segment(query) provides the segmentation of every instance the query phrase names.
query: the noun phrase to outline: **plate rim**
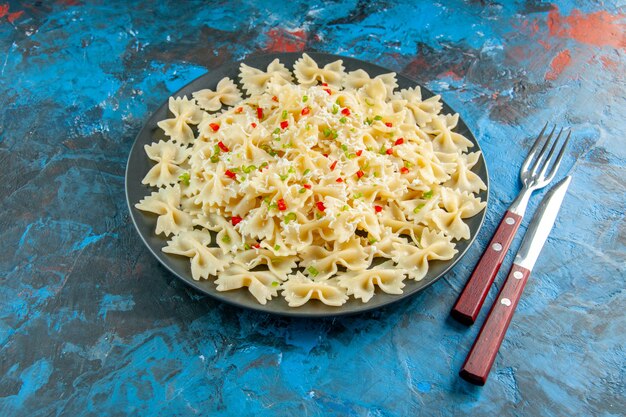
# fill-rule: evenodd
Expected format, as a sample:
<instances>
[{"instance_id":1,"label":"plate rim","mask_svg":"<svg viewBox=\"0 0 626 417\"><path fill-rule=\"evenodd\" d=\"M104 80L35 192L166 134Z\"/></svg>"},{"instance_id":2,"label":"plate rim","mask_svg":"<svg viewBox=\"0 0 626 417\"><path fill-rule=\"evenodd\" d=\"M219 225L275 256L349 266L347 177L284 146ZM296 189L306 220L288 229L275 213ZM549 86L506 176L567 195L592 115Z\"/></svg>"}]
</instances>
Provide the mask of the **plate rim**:
<instances>
[{"instance_id":1,"label":"plate rim","mask_svg":"<svg viewBox=\"0 0 626 417\"><path fill-rule=\"evenodd\" d=\"M464 250L435 277L420 287L409 293L398 294L381 304L373 305L362 303L359 308L347 310L335 306L336 310L313 312L300 310L296 307L285 311L271 310L271 304L274 299L269 300L267 304L246 304L228 297L229 291L216 293L212 293L201 287L200 282L183 276L160 258L141 231L137 222L129 194L129 183L128 179L131 159L135 152L140 138L144 135L152 118L164 107L168 105L169 97L174 97L199 79L206 76L212 72L229 65L240 64L258 57L263 57L267 59L288 56L301 56L305 53L311 56L322 56L330 60L347 59L368 66L373 66L385 72L393 72L407 79L415 86L433 96L437 94L412 78L400 72L393 71L374 63L352 57L315 51L301 51L299 52L278 52L253 54L247 55L239 60L230 60L215 68L207 69L207 72L193 79L168 96L166 100L146 117L130 148L126 164L124 178L124 185L127 207L135 230L145 246L156 260L180 281L215 300L240 308L257 312L287 317L306 318L325 318L356 315L388 307L401 301L405 301L428 288L447 274L458 264L475 242L484 225L490 200L490 181L488 165L483 150L474 134L459 113L459 117L471 135L480 152L485 172L485 179L486 191L485 207L476 216L482 216L474 234L470 237ZM454 111L443 99L442 103ZM238 291L246 290L242 288Z\"/></svg>"}]
</instances>

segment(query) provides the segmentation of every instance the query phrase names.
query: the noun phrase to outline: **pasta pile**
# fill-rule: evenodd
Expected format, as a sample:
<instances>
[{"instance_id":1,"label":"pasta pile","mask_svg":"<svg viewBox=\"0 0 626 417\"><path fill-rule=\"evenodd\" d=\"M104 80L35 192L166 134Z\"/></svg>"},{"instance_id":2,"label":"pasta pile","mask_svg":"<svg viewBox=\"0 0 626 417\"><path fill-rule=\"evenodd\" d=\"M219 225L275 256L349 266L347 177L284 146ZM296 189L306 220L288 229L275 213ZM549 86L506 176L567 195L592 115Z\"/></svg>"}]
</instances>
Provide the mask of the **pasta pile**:
<instances>
[{"instance_id":1,"label":"pasta pile","mask_svg":"<svg viewBox=\"0 0 626 417\"><path fill-rule=\"evenodd\" d=\"M246 287L261 305L281 294L292 308L316 299L329 306L342 306L351 295L365 303L374 296L376 287L388 294L401 294L405 279L422 280L432 260L450 260L456 253L454 240L470 239L469 226L462 220L478 214L486 205L475 194L487 187L472 170L479 158L479 152L467 153L473 143L454 131L459 116L439 114L442 108L439 95L423 101L419 87L398 91L394 72L371 78L363 69L346 73L340 60L321 67L305 53L295 64L292 73L276 59L264 71L240 64L240 79L246 98L230 78L221 79L215 91L207 89L193 93L193 98L169 98L169 109L174 117L157 123L169 139L144 146L148 157L155 162L142 183L158 189L135 205L138 209L156 214L156 232L171 238L162 251L190 258L192 275L195 280L214 278L219 292Z\"/></svg>"}]
</instances>

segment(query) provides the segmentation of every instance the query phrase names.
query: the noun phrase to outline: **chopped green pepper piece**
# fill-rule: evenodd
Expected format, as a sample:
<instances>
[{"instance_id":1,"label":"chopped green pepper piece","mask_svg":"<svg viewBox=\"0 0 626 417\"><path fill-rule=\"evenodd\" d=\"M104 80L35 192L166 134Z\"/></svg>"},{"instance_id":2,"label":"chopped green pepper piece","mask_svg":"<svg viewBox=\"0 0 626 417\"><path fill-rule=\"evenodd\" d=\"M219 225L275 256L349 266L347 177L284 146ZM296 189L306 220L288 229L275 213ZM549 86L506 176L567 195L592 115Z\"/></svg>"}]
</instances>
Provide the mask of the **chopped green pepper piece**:
<instances>
[{"instance_id":1,"label":"chopped green pepper piece","mask_svg":"<svg viewBox=\"0 0 626 417\"><path fill-rule=\"evenodd\" d=\"M310 169L306 169L303 173L303 176L305 176L311 172L311 171Z\"/></svg>"},{"instance_id":2,"label":"chopped green pepper piece","mask_svg":"<svg viewBox=\"0 0 626 417\"><path fill-rule=\"evenodd\" d=\"M251 249L250 245L246 244L244 244L244 250L249 250Z\"/></svg>"},{"instance_id":3,"label":"chopped green pepper piece","mask_svg":"<svg viewBox=\"0 0 626 417\"><path fill-rule=\"evenodd\" d=\"M425 205L424 203L417 205L416 207L413 211L413 213L417 214Z\"/></svg>"},{"instance_id":4,"label":"chopped green pepper piece","mask_svg":"<svg viewBox=\"0 0 626 417\"><path fill-rule=\"evenodd\" d=\"M383 119L382 116L378 115L377 114L374 118L375 121L378 121Z\"/></svg>"},{"instance_id":5,"label":"chopped green pepper piece","mask_svg":"<svg viewBox=\"0 0 626 417\"><path fill-rule=\"evenodd\" d=\"M281 131L280 128L276 128L273 132L273 134L278 135L276 134L280 134Z\"/></svg>"},{"instance_id":6,"label":"chopped green pepper piece","mask_svg":"<svg viewBox=\"0 0 626 417\"><path fill-rule=\"evenodd\" d=\"M303 102L307 102L308 100L308 96L304 95L302 99Z\"/></svg>"},{"instance_id":7,"label":"chopped green pepper piece","mask_svg":"<svg viewBox=\"0 0 626 417\"><path fill-rule=\"evenodd\" d=\"M345 205L342 207L342 211L346 211L350 209L350 206L346 205Z\"/></svg>"},{"instance_id":8,"label":"chopped green pepper piece","mask_svg":"<svg viewBox=\"0 0 626 417\"><path fill-rule=\"evenodd\" d=\"M325 137L329 137L331 134L331 129L327 128L324 128L323 131Z\"/></svg>"},{"instance_id":9,"label":"chopped green pepper piece","mask_svg":"<svg viewBox=\"0 0 626 417\"><path fill-rule=\"evenodd\" d=\"M346 117L342 117L339 119L340 123L346 123L347 121Z\"/></svg>"},{"instance_id":10,"label":"chopped green pepper piece","mask_svg":"<svg viewBox=\"0 0 626 417\"><path fill-rule=\"evenodd\" d=\"M316 277L319 273L319 271L313 266L309 266L307 269L307 270L311 276Z\"/></svg>"},{"instance_id":11,"label":"chopped green pepper piece","mask_svg":"<svg viewBox=\"0 0 626 417\"><path fill-rule=\"evenodd\" d=\"M306 191L306 189L302 188L298 191L300 194L307 192Z\"/></svg>"},{"instance_id":12,"label":"chopped green pepper piece","mask_svg":"<svg viewBox=\"0 0 626 417\"><path fill-rule=\"evenodd\" d=\"M190 182L190 175L187 171L179 176L179 181L180 179L182 183L188 186L189 186Z\"/></svg>"},{"instance_id":13,"label":"chopped green pepper piece","mask_svg":"<svg viewBox=\"0 0 626 417\"><path fill-rule=\"evenodd\" d=\"M274 281L270 284L274 287L275 287L279 286L279 282L278 281Z\"/></svg>"},{"instance_id":14,"label":"chopped green pepper piece","mask_svg":"<svg viewBox=\"0 0 626 417\"><path fill-rule=\"evenodd\" d=\"M226 235L221 239L222 241L222 242L226 243L230 243L231 241L231 240L230 236Z\"/></svg>"},{"instance_id":15,"label":"chopped green pepper piece","mask_svg":"<svg viewBox=\"0 0 626 417\"><path fill-rule=\"evenodd\" d=\"M424 193L422 197L425 199L429 199L432 198L433 194L433 191L431 190L427 191L429 192Z\"/></svg>"},{"instance_id":16,"label":"chopped green pepper piece","mask_svg":"<svg viewBox=\"0 0 626 417\"><path fill-rule=\"evenodd\" d=\"M295 221L297 218L296 214L294 212L290 212L284 217L284 221L286 225L287 224L292 221Z\"/></svg>"},{"instance_id":17,"label":"chopped green pepper piece","mask_svg":"<svg viewBox=\"0 0 626 417\"><path fill-rule=\"evenodd\" d=\"M279 174L281 180L284 181L288 178L288 175L286 174Z\"/></svg>"},{"instance_id":18,"label":"chopped green pepper piece","mask_svg":"<svg viewBox=\"0 0 626 417\"><path fill-rule=\"evenodd\" d=\"M283 120L287 119L288 115L288 114L287 110L283 110L282 115L281 113L281 117Z\"/></svg>"},{"instance_id":19,"label":"chopped green pepper piece","mask_svg":"<svg viewBox=\"0 0 626 417\"><path fill-rule=\"evenodd\" d=\"M332 114L337 114L338 110L339 109L337 105L333 105L332 110Z\"/></svg>"},{"instance_id":20,"label":"chopped green pepper piece","mask_svg":"<svg viewBox=\"0 0 626 417\"><path fill-rule=\"evenodd\" d=\"M274 250L277 251L280 249L280 245L276 244L275 246L274 244Z\"/></svg>"}]
</instances>

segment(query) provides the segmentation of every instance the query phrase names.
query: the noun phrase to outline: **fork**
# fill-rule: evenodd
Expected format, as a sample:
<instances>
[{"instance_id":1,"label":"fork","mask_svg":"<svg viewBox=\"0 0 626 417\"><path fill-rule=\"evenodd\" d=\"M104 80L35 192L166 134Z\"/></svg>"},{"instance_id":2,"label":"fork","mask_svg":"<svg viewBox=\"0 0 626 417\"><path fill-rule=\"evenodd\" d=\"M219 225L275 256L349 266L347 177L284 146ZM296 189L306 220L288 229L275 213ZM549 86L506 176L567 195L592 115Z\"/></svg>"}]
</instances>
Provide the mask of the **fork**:
<instances>
[{"instance_id":1,"label":"fork","mask_svg":"<svg viewBox=\"0 0 626 417\"><path fill-rule=\"evenodd\" d=\"M570 130L561 146L556 159L552 160L564 128L560 129L556 138L552 139L556 130L556 126L554 126L544 142L543 137L548 125L546 123L533 145L520 170L520 178L523 185L522 189L505 213L495 233L464 288L451 312L452 316L463 324L470 325L474 323L513 239L521 223L528 204L529 199L533 192L543 188L552 181L559 167L571 134ZM537 156L536 154L543 140L543 144Z\"/></svg>"}]
</instances>

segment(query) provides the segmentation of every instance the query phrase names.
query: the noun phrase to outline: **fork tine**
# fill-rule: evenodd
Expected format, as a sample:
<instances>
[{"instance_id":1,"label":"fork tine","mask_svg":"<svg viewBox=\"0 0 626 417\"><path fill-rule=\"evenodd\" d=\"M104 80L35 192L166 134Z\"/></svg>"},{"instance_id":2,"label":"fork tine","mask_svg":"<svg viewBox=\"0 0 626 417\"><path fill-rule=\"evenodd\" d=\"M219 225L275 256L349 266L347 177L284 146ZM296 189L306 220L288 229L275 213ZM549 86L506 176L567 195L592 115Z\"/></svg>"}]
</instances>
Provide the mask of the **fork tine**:
<instances>
[{"instance_id":1,"label":"fork tine","mask_svg":"<svg viewBox=\"0 0 626 417\"><path fill-rule=\"evenodd\" d=\"M540 144L545 131L548 125L547 121L543 128L539 134L522 165L520 172L521 173L526 172L532 160L539 145Z\"/></svg>"},{"instance_id":2,"label":"fork tine","mask_svg":"<svg viewBox=\"0 0 626 417\"><path fill-rule=\"evenodd\" d=\"M556 125L555 125L548 136L537 158L532 165L531 169L531 173L533 176L536 175L537 171L542 160L549 146L554 133L556 129Z\"/></svg>"},{"instance_id":3,"label":"fork tine","mask_svg":"<svg viewBox=\"0 0 626 417\"><path fill-rule=\"evenodd\" d=\"M567 135L565 140L553 165L550 171L547 176L546 181L551 182L554 177L558 169L563 156L571 135L571 130L570 130Z\"/></svg>"},{"instance_id":4,"label":"fork tine","mask_svg":"<svg viewBox=\"0 0 626 417\"><path fill-rule=\"evenodd\" d=\"M563 131L562 127L559 132L550 149L550 151L544 162L539 174L539 178L545 178L544 176L547 171L548 167L556 149L558 143L561 135Z\"/></svg>"}]
</instances>

